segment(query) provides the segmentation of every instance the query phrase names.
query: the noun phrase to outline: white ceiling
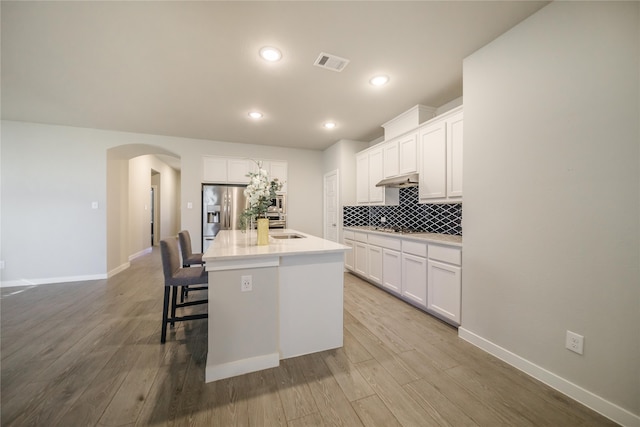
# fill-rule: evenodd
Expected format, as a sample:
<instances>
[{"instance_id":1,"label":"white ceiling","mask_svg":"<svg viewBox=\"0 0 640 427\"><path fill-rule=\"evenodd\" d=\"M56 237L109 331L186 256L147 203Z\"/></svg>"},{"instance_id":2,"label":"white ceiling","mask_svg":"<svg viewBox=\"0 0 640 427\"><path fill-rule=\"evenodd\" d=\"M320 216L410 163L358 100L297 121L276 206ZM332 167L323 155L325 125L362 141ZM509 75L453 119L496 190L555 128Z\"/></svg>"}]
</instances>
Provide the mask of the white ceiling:
<instances>
[{"instance_id":1,"label":"white ceiling","mask_svg":"<svg viewBox=\"0 0 640 427\"><path fill-rule=\"evenodd\" d=\"M356 1L244 2L17 2L1 1L1 103L3 119L225 141L316 149L324 149L340 139L371 141L383 135L380 125L417 104L438 107L462 95L462 60L542 7L548 2L516 1L482 2L433 1L401 2ZM341 74L312 65L322 51L351 60ZM284 53L279 63L266 63L257 56L260 47L273 44ZM391 76L389 85L374 89L367 81L378 72ZM249 120L246 113L253 108L264 112L264 118L258 121ZM329 118L339 125L329 132L320 125Z\"/></svg>"}]
</instances>

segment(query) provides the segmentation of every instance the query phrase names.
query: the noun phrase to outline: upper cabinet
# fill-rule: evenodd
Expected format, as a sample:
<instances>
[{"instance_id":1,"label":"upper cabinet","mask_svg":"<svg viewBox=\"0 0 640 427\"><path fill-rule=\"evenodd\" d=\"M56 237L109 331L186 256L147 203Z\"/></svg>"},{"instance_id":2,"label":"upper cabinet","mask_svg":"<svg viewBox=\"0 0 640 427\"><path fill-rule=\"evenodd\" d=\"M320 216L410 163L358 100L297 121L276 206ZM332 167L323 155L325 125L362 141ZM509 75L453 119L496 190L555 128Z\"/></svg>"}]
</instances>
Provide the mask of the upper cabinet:
<instances>
[{"instance_id":1,"label":"upper cabinet","mask_svg":"<svg viewBox=\"0 0 640 427\"><path fill-rule=\"evenodd\" d=\"M448 170L447 175L447 195L449 198L458 197L462 198L462 178L463 174L462 170L463 164L463 114L462 110L447 121L447 166Z\"/></svg>"},{"instance_id":2,"label":"upper cabinet","mask_svg":"<svg viewBox=\"0 0 640 427\"><path fill-rule=\"evenodd\" d=\"M280 192L285 193L287 192L287 183L288 169L288 165L286 161L270 161L264 163L268 163L268 169L270 178L277 178L283 185Z\"/></svg>"},{"instance_id":3,"label":"upper cabinet","mask_svg":"<svg viewBox=\"0 0 640 427\"><path fill-rule=\"evenodd\" d=\"M254 162L250 160L244 159L228 159L227 182L232 183L247 184L249 181L248 174L253 168Z\"/></svg>"},{"instance_id":4,"label":"upper cabinet","mask_svg":"<svg viewBox=\"0 0 640 427\"><path fill-rule=\"evenodd\" d=\"M390 178L395 176L417 172L417 148L418 132L414 131L402 136L393 139L382 144L383 154L384 178Z\"/></svg>"},{"instance_id":5,"label":"upper cabinet","mask_svg":"<svg viewBox=\"0 0 640 427\"><path fill-rule=\"evenodd\" d=\"M369 202L383 204L385 201L384 187L376 187L376 184L384 178L383 168L384 170L383 153L382 147L378 147L370 150L369 153Z\"/></svg>"},{"instance_id":6,"label":"upper cabinet","mask_svg":"<svg viewBox=\"0 0 640 427\"><path fill-rule=\"evenodd\" d=\"M404 114L385 125L393 124L393 130L398 131L398 123L402 124L403 134L397 133L390 139L356 154L356 169L357 173L356 192L357 204L372 204L389 205L398 204L398 188L375 187L380 180L413 173L419 173L419 183L418 190L420 203L460 203L462 199L463 125L463 107L459 106L449 111L407 131L407 127L418 120L416 114L423 109L408 110L413 116ZM412 118L411 124L406 122L407 116ZM385 126L385 137L388 132Z\"/></svg>"},{"instance_id":7,"label":"upper cabinet","mask_svg":"<svg viewBox=\"0 0 640 427\"><path fill-rule=\"evenodd\" d=\"M288 165L287 161L260 160L263 169L267 171L271 179L277 178L283 185L281 189L278 193L287 193L287 187ZM257 172L258 168L256 161L251 161L251 172Z\"/></svg>"},{"instance_id":8,"label":"upper cabinet","mask_svg":"<svg viewBox=\"0 0 640 427\"><path fill-rule=\"evenodd\" d=\"M394 139L383 144L383 162L384 178L388 178L393 177L399 175L399 157L398 140Z\"/></svg>"},{"instance_id":9,"label":"upper cabinet","mask_svg":"<svg viewBox=\"0 0 640 427\"><path fill-rule=\"evenodd\" d=\"M356 155L356 200L358 204L370 204L375 205L398 204L399 198L398 189L387 188L383 187L376 187L376 184L384 178L384 147L379 145L361 152Z\"/></svg>"},{"instance_id":10,"label":"upper cabinet","mask_svg":"<svg viewBox=\"0 0 640 427\"><path fill-rule=\"evenodd\" d=\"M249 172L255 172L258 168L256 161L244 158L232 158L212 156L203 156L203 163L202 181L207 183L232 184L248 184L249 180L248 176ZM280 192L286 192L287 172L287 161L278 161L262 160L263 168L268 171L271 178L278 178L279 181L284 183Z\"/></svg>"},{"instance_id":11,"label":"upper cabinet","mask_svg":"<svg viewBox=\"0 0 640 427\"><path fill-rule=\"evenodd\" d=\"M417 146L418 132L412 132L403 136L398 139L399 161L399 174L405 174L417 172L418 168L417 163L418 155Z\"/></svg>"},{"instance_id":12,"label":"upper cabinet","mask_svg":"<svg viewBox=\"0 0 640 427\"><path fill-rule=\"evenodd\" d=\"M460 202L462 198L462 161L463 139L463 116L462 107L458 107L451 112L431 121L420 128L418 149L419 195L419 201L423 203L452 202Z\"/></svg>"},{"instance_id":13,"label":"upper cabinet","mask_svg":"<svg viewBox=\"0 0 640 427\"><path fill-rule=\"evenodd\" d=\"M203 171L202 180L203 182L220 183L226 183L228 180L227 176L228 166L228 159L226 158L206 156L203 159Z\"/></svg>"}]
</instances>

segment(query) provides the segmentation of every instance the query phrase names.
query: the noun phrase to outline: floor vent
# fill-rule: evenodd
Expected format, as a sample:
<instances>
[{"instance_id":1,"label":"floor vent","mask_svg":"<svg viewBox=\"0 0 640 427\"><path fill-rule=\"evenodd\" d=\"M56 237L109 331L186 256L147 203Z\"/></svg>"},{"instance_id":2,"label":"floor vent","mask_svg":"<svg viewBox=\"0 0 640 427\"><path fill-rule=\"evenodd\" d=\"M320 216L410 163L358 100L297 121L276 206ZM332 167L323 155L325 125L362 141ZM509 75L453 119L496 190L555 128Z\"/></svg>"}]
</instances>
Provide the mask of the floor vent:
<instances>
[{"instance_id":1,"label":"floor vent","mask_svg":"<svg viewBox=\"0 0 640 427\"><path fill-rule=\"evenodd\" d=\"M333 55L322 52L318 57L314 63L315 66L333 71L340 72L349 64L349 60Z\"/></svg>"}]
</instances>

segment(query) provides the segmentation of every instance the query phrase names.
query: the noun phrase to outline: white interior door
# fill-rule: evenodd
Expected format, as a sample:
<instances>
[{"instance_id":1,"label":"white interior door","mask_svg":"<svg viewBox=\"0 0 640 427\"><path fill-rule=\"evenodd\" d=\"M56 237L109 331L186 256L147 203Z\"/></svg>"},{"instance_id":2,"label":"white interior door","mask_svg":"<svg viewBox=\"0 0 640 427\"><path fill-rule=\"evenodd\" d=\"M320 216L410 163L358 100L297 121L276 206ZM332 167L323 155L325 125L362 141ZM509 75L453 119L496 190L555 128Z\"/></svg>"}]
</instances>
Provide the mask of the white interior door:
<instances>
[{"instance_id":1,"label":"white interior door","mask_svg":"<svg viewBox=\"0 0 640 427\"><path fill-rule=\"evenodd\" d=\"M338 201L338 171L335 170L324 175L324 238L332 241L339 242L339 223L340 219Z\"/></svg>"}]
</instances>

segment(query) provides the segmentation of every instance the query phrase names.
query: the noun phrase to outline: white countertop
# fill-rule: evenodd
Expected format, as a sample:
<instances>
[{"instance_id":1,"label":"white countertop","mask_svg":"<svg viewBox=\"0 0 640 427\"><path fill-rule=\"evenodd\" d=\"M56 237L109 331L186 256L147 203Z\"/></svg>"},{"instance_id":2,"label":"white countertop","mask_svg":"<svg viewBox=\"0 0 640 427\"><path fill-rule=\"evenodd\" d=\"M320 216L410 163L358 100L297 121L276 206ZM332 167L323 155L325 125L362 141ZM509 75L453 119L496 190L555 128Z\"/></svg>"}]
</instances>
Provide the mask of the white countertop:
<instances>
[{"instance_id":1,"label":"white countertop","mask_svg":"<svg viewBox=\"0 0 640 427\"><path fill-rule=\"evenodd\" d=\"M319 253L343 252L351 249L347 246L340 244L291 229L269 231L269 244L262 246L256 245L256 231L246 232L235 230L222 230L216 236L213 242L203 255L203 261L208 262L232 259L241 259L280 256L306 255ZM271 236L289 233L304 236L303 238L287 239L277 239Z\"/></svg>"},{"instance_id":2,"label":"white countertop","mask_svg":"<svg viewBox=\"0 0 640 427\"><path fill-rule=\"evenodd\" d=\"M351 227L345 227L344 230L355 231L360 231L369 233L373 233L385 236L402 238L403 239L409 239L419 241L425 241L429 243L440 243L458 247L462 247L462 236L433 233L424 232L426 233L393 233L375 230L374 227L368 226L353 226Z\"/></svg>"}]
</instances>

